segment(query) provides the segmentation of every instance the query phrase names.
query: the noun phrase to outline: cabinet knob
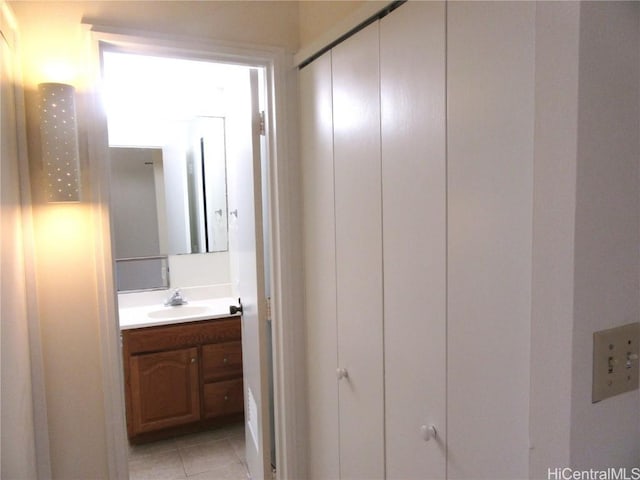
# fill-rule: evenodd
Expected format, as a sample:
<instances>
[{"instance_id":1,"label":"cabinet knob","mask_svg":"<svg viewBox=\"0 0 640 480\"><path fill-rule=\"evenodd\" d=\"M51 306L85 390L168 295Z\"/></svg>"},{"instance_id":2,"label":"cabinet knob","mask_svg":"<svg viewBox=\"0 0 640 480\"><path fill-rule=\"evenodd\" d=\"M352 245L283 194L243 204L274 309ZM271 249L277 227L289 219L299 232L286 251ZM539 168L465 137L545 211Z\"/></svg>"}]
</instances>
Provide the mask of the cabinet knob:
<instances>
[{"instance_id":1,"label":"cabinet knob","mask_svg":"<svg viewBox=\"0 0 640 480\"><path fill-rule=\"evenodd\" d=\"M226 365L228 363L228 359L226 357L223 359L223 363Z\"/></svg>"},{"instance_id":2,"label":"cabinet knob","mask_svg":"<svg viewBox=\"0 0 640 480\"><path fill-rule=\"evenodd\" d=\"M337 368L336 373L337 379L340 380L346 378L348 378L348 371L344 368Z\"/></svg>"},{"instance_id":3,"label":"cabinet knob","mask_svg":"<svg viewBox=\"0 0 640 480\"><path fill-rule=\"evenodd\" d=\"M434 425L423 425L420 427L421 435L424 441L428 441L432 438L436 438L437 434L437 431Z\"/></svg>"},{"instance_id":4,"label":"cabinet knob","mask_svg":"<svg viewBox=\"0 0 640 480\"><path fill-rule=\"evenodd\" d=\"M228 400L228 396L226 394L224 397L225 402L226 401Z\"/></svg>"},{"instance_id":5,"label":"cabinet knob","mask_svg":"<svg viewBox=\"0 0 640 480\"><path fill-rule=\"evenodd\" d=\"M196 361L196 358L194 357L192 358L191 358L190 362L193 363L197 362Z\"/></svg>"}]
</instances>

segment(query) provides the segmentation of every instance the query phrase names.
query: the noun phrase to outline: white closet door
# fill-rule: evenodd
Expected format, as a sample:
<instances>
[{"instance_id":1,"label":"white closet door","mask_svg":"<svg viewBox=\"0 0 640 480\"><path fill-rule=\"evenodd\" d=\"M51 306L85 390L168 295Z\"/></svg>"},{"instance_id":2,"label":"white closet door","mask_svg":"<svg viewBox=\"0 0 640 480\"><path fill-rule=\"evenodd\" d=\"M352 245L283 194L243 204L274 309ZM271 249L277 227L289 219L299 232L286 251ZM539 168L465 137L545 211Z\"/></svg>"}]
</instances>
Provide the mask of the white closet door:
<instances>
[{"instance_id":1,"label":"white closet door","mask_svg":"<svg viewBox=\"0 0 640 480\"><path fill-rule=\"evenodd\" d=\"M344 479L376 479L384 477L383 363L382 316L382 251L379 76L379 54L378 23L376 22L333 49L333 96L334 130L337 307L338 323L338 367L346 369L348 376L339 380L340 458L340 476Z\"/></svg>"},{"instance_id":2,"label":"white closet door","mask_svg":"<svg viewBox=\"0 0 640 480\"><path fill-rule=\"evenodd\" d=\"M448 478L453 479L487 478L498 479L529 478L529 379L531 298L533 138L534 118L535 4L527 2L447 2L448 194Z\"/></svg>"},{"instance_id":3,"label":"white closet door","mask_svg":"<svg viewBox=\"0 0 640 480\"><path fill-rule=\"evenodd\" d=\"M388 479L445 478L446 412L446 152L445 119L445 10L443 2L409 2L381 20L380 35L382 172L384 235L384 319L385 373L386 470ZM421 429L436 426L436 439L424 440Z\"/></svg>"},{"instance_id":4,"label":"white closet door","mask_svg":"<svg viewBox=\"0 0 640 480\"><path fill-rule=\"evenodd\" d=\"M302 69L299 74L300 100L302 170L303 174L303 222L305 278L305 299L307 378L309 445L309 478L318 480L339 478L338 427L338 387L336 382L337 352L336 283L333 139L331 57L330 51Z\"/></svg>"}]
</instances>

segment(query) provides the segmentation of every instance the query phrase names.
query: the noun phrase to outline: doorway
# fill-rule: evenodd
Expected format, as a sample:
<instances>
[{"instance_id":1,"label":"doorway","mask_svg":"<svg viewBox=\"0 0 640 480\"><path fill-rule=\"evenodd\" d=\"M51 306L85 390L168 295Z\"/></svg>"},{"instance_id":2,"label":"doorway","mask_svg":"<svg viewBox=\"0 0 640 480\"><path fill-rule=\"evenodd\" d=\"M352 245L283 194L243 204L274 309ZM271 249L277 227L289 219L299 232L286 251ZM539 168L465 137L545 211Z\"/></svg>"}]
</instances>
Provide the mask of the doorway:
<instances>
[{"instance_id":1,"label":"doorway","mask_svg":"<svg viewBox=\"0 0 640 480\"><path fill-rule=\"evenodd\" d=\"M194 273L197 282L228 283L230 295L244 299L245 311L242 316L244 373L246 464L253 478L264 477L264 471L275 462L270 325L262 319L271 290L268 174L267 112L265 69L260 66L209 61L181 55L141 55L135 48L121 49L103 45L102 56L104 98L111 158L130 157L132 149L150 168L150 175L134 189L137 201L120 204L126 197L113 190L110 203L112 238L122 240L111 244L119 296L189 286L184 265L203 264L205 269ZM130 219L134 207L143 204L148 208L141 218L154 217L149 228L155 234L141 237L154 239L151 246L138 242L132 251L126 244L139 231L141 222ZM251 105L248 123L238 117L239 105ZM215 274L209 281L206 275L213 268L227 263L227 272ZM111 170L112 187L123 168ZM172 272L179 269L183 271L179 281ZM127 181L132 178L131 170L124 169ZM247 243L245 236L249 230L254 238ZM199 256L200 261L186 260L192 256ZM254 254L248 262L247 252Z\"/></svg>"}]
</instances>

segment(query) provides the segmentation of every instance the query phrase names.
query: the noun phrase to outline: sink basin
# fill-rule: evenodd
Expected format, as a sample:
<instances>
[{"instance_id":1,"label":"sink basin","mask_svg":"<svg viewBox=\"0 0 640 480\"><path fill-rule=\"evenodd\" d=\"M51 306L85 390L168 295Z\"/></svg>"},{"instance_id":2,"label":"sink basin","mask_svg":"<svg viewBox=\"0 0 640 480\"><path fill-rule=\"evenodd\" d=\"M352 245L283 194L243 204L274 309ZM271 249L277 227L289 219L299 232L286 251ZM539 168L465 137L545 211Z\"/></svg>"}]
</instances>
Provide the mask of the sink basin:
<instances>
[{"instance_id":1,"label":"sink basin","mask_svg":"<svg viewBox=\"0 0 640 480\"><path fill-rule=\"evenodd\" d=\"M175 319L203 315L211 312L212 310L209 306L201 305L181 305L183 306L168 307L158 310L152 311L147 313L147 316L154 319Z\"/></svg>"}]
</instances>

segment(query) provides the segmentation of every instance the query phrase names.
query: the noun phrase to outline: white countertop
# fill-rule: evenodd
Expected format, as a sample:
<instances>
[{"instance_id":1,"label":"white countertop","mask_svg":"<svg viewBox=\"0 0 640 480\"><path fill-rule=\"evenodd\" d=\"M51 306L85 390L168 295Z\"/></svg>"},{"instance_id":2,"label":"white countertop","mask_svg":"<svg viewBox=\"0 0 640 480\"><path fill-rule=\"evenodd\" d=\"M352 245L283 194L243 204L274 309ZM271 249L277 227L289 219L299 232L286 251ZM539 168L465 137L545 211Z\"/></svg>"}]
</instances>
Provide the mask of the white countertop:
<instances>
[{"instance_id":1,"label":"white countertop","mask_svg":"<svg viewBox=\"0 0 640 480\"><path fill-rule=\"evenodd\" d=\"M229 313L230 305L238 305L237 298L228 297L191 301L182 306L165 306L161 303L157 304L130 306L119 309L119 321L121 330L189 322L234 316Z\"/></svg>"}]
</instances>

